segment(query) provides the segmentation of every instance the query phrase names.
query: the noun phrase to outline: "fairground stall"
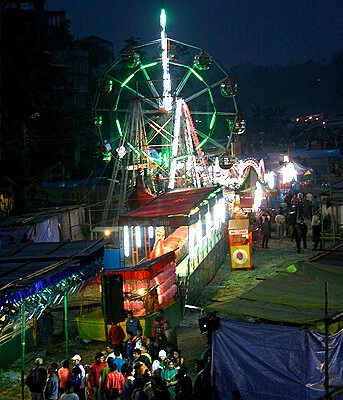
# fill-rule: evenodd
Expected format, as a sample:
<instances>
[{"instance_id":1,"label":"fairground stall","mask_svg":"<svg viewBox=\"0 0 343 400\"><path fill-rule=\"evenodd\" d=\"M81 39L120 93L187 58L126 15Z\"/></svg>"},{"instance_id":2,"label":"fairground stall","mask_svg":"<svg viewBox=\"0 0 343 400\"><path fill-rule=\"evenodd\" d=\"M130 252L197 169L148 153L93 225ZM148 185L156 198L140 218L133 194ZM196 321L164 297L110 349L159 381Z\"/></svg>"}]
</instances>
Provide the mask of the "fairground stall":
<instances>
[{"instance_id":1,"label":"fairground stall","mask_svg":"<svg viewBox=\"0 0 343 400\"><path fill-rule=\"evenodd\" d=\"M120 216L119 223L120 248L124 251L117 251L119 257L105 268L105 276L120 276L122 280L120 287L121 296L116 296L117 301L122 302L126 311L130 309L140 320L146 336L150 334L153 320L156 316L155 312L161 307L165 309L165 315L175 327L180 321L185 304L193 304L225 259L227 250L226 206L221 187L209 187L205 188L173 190L162 194L136 210ZM79 336L84 339L105 340L105 335L106 315L99 309L78 319ZM108 298L104 301L109 306ZM121 317L118 322L125 318Z\"/></svg>"}]
</instances>

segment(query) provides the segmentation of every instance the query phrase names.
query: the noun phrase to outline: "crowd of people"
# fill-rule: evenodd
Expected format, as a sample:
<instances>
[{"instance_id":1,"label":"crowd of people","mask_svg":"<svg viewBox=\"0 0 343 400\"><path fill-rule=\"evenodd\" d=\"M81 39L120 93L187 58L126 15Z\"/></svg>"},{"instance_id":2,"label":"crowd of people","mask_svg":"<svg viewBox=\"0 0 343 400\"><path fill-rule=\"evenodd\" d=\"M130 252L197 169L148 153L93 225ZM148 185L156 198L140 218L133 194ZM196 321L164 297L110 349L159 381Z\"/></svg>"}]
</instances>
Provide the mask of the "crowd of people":
<instances>
[{"instance_id":1,"label":"crowd of people","mask_svg":"<svg viewBox=\"0 0 343 400\"><path fill-rule=\"evenodd\" d=\"M75 354L70 360L73 365L67 360L63 360L60 366L56 363L51 363L45 370L42 358L36 358L34 367L28 373L25 383L29 388L32 400L118 400L193 400L210 399L212 391L210 369L211 365L209 352L195 361L194 367L197 374L194 384L187 371L182 353L178 346L177 335L169 321L164 315L164 309L159 309L152 327L152 335L148 337L144 336L140 320L129 310L125 324L126 333L119 323L112 323L108 333L108 344L106 352L96 352L93 365L83 365L81 355Z\"/></svg>"},{"instance_id":2,"label":"crowd of people","mask_svg":"<svg viewBox=\"0 0 343 400\"><path fill-rule=\"evenodd\" d=\"M257 243L257 235L259 231L261 235L261 247L268 249L268 245L272 234L272 222L275 223L275 238L281 240L287 237L296 242L296 247L297 253L300 253L302 247L307 250L307 237L309 229L306 223L305 218L310 221L312 234L313 250L322 250L321 235L321 231L330 229L330 214L328 213L322 217L318 200L316 196L309 193L305 196L302 192L291 194L285 194L279 206L278 210L261 210L260 214L256 217L252 214L250 217L250 223L256 227L253 241Z\"/></svg>"}]
</instances>

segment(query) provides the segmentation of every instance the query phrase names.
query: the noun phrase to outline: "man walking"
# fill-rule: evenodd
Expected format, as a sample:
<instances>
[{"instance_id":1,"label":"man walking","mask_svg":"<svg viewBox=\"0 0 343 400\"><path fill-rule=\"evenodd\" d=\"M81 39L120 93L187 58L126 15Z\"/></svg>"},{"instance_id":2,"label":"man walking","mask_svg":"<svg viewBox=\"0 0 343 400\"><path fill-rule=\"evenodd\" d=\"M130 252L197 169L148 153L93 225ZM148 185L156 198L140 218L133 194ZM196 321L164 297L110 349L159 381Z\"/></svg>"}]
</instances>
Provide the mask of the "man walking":
<instances>
[{"instance_id":1,"label":"man walking","mask_svg":"<svg viewBox=\"0 0 343 400\"><path fill-rule=\"evenodd\" d=\"M43 362L42 358L37 358L35 361L35 365L30 371L24 383L29 387L31 394L31 400L44 400L43 394L47 379L47 373L46 369L42 367Z\"/></svg>"}]
</instances>

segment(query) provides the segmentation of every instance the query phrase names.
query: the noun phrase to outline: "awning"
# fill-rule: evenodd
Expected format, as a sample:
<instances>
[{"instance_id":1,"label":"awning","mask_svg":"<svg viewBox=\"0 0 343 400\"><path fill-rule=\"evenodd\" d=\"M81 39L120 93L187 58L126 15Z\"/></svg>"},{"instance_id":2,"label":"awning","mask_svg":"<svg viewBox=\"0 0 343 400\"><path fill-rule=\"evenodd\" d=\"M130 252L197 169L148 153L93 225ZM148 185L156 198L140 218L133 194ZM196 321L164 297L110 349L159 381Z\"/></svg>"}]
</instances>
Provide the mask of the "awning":
<instances>
[{"instance_id":1,"label":"awning","mask_svg":"<svg viewBox=\"0 0 343 400\"><path fill-rule=\"evenodd\" d=\"M208 188L184 189L166 192L136 210L119 217L119 226L137 226L175 226L191 225L199 219L199 210L195 210L214 198L222 191L222 187L206 187Z\"/></svg>"},{"instance_id":2,"label":"awning","mask_svg":"<svg viewBox=\"0 0 343 400\"><path fill-rule=\"evenodd\" d=\"M72 277L75 282L70 282L69 286L74 284L75 286L80 284L80 282L84 285L100 273L103 267L99 260L103 255L105 242L103 238L96 241L77 241L61 243L30 243L22 245L8 245L2 249L2 256L0 259L0 308L6 303L17 303L46 289L54 285L67 278Z\"/></svg>"}]
</instances>

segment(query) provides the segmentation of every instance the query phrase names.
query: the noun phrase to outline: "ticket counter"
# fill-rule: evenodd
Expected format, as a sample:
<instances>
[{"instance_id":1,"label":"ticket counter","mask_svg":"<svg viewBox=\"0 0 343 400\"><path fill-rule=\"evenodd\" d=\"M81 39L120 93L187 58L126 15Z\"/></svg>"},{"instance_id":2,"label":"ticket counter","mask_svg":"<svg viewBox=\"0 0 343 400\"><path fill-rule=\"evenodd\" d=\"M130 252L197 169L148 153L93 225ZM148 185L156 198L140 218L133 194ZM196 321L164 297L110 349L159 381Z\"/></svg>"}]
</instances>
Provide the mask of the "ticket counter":
<instances>
[{"instance_id":1,"label":"ticket counter","mask_svg":"<svg viewBox=\"0 0 343 400\"><path fill-rule=\"evenodd\" d=\"M251 257L252 232L249 228L249 220L245 219L240 220L229 220L228 232L229 244L230 249L231 267L233 269L252 269L253 265Z\"/></svg>"}]
</instances>

